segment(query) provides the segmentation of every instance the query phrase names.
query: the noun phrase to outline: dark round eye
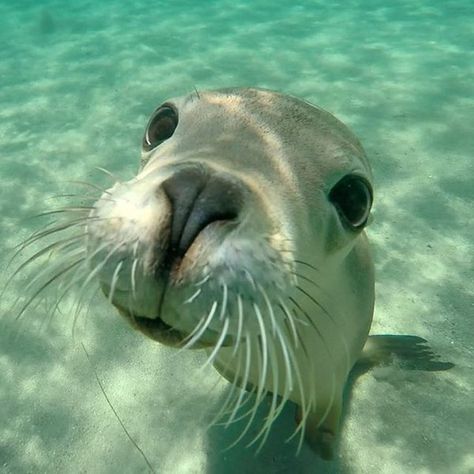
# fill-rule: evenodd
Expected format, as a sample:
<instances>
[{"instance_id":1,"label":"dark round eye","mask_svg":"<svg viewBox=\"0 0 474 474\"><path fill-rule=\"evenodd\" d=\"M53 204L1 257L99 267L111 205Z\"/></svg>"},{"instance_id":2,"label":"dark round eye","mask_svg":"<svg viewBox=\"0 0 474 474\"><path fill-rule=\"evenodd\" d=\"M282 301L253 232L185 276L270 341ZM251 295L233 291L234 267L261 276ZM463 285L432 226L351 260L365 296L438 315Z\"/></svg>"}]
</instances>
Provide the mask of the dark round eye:
<instances>
[{"instance_id":1,"label":"dark round eye","mask_svg":"<svg viewBox=\"0 0 474 474\"><path fill-rule=\"evenodd\" d=\"M348 175L343 178L334 186L329 195L330 201L334 204L342 218L353 228L356 229L363 227L366 223L369 216L372 203L372 189L370 184L367 180L360 176L354 175Z\"/></svg>"},{"instance_id":2,"label":"dark round eye","mask_svg":"<svg viewBox=\"0 0 474 474\"><path fill-rule=\"evenodd\" d=\"M143 148L147 151L149 151L157 146L172 136L178 124L178 114L174 107L165 104L157 110L150 120L147 126L143 140Z\"/></svg>"}]
</instances>

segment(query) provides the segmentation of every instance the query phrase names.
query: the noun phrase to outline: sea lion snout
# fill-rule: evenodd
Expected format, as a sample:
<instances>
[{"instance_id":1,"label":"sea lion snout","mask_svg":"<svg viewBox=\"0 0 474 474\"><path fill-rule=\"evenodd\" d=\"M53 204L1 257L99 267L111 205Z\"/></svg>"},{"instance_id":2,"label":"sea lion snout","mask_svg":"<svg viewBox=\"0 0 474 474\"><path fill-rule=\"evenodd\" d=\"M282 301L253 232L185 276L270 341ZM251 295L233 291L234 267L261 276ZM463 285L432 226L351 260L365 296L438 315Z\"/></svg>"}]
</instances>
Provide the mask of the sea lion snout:
<instances>
[{"instance_id":1,"label":"sea lion snout","mask_svg":"<svg viewBox=\"0 0 474 474\"><path fill-rule=\"evenodd\" d=\"M180 170L164 181L161 186L171 205L169 255L173 259L182 258L202 230L209 225L218 221L225 223L236 223L244 205L243 185L228 177L200 167L188 167Z\"/></svg>"}]
</instances>

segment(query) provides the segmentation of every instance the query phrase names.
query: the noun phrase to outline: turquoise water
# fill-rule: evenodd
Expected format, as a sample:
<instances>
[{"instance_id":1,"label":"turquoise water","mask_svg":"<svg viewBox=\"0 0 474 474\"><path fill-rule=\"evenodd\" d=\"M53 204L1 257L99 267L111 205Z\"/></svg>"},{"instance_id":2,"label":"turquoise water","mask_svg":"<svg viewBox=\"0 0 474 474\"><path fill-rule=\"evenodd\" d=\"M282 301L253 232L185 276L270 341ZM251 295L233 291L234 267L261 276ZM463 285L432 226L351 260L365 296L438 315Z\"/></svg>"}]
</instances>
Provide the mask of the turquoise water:
<instances>
[{"instance_id":1,"label":"turquoise water","mask_svg":"<svg viewBox=\"0 0 474 474\"><path fill-rule=\"evenodd\" d=\"M426 338L442 357L457 364L453 370L440 373L405 372L394 368L379 368L363 376L354 387L350 409L345 418L338 457L330 464L317 459L307 448L295 459L294 444L283 444L293 425L293 412L287 409L259 456L242 445L222 453L235 434L216 427L208 433L200 413L226 390L212 369L199 373L200 354L192 353L178 355L132 332L99 297L78 335L71 337L71 317L56 318L43 330L45 308L31 308L19 323L8 317L8 309L25 283L21 281L3 296L1 312L6 314L0 335L0 471L8 473L46 472L77 473L147 472L147 465L125 435L101 393L79 342L84 342L110 398L129 431L158 473L469 473L474 472L473 435L473 240L474 6L471 1L370 1L324 2L236 1L32 2L0 2L0 254L5 266L12 248L36 228L37 222L27 217L51 207L50 196L67 188L67 179L103 183L105 178L93 168L101 165L126 180L137 170L141 138L148 116L162 100L198 89L250 85L270 88L300 96L333 112L355 131L367 150L376 177L375 219L368 232L374 248L377 273L377 304L373 333L416 334Z\"/></svg>"}]
</instances>

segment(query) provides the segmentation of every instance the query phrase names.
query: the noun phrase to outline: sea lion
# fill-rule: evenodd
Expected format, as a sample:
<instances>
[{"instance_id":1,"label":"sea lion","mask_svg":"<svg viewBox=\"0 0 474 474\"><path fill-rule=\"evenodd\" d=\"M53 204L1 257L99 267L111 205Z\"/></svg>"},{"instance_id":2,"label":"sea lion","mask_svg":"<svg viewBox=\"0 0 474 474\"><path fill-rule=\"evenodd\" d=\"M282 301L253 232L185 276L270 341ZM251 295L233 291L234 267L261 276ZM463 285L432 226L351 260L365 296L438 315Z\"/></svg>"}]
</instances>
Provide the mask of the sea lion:
<instances>
[{"instance_id":1,"label":"sea lion","mask_svg":"<svg viewBox=\"0 0 474 474\"><path fill-rule=\"evenodd\" d=\"M323 455L329 457L340 417L344 384L365 343L371 325L374 302L374 272L364 228L370 213L373 196L371 172L362 146L349 129L328 112L288 95L258 89L232 89L198 93L167 101L153 112L143 139L141 169L133 180L113 186L94 206L87 229L88 249L92 269L96 269L103 291L132 325L160 343L189 347L209 347L209 359L225 377L245 387L254 387L257 404L267 392L273 393L270 413L261 433L262 440L287 399L298 403L300 428ZM240 393L234 407L243 401Z\"/></svg>"},{"instance_id":2,"label":"sea lion","mask_svg":"<svg viewBox=\"0 0 474 474\"><path fill-rule=\"evenodd\" d=\"M350 372L358 361L373 362L392 352L427 355L422 339L409 337L402 340L368 338L374 307L374 270L365 230L373 200L372 174L364 151L355 135L329 112L294 97L262 89L227 89L199 92L166 101L154 111L144 133L140 170L131 181L115 183L94 203L88 215L70 224L86 230L77 254L71 241L56 244L72 254L55 272L61 275L78 265L88 269L84 284L96 278L108 299L134 327L158 342L182 348L206 348L209 360L233 385L223 411L230 411L229 421L236 419L238 409L250 399L249 420L240 440L250 426L260 403L267 394L271 399L268 417L254 439L264 443L271 426L288 399L298 404L297 432L326 460L332 457L341 414L344 388ZM248 400L240 386L256 394Z\"/></svg>"}]
</instances>

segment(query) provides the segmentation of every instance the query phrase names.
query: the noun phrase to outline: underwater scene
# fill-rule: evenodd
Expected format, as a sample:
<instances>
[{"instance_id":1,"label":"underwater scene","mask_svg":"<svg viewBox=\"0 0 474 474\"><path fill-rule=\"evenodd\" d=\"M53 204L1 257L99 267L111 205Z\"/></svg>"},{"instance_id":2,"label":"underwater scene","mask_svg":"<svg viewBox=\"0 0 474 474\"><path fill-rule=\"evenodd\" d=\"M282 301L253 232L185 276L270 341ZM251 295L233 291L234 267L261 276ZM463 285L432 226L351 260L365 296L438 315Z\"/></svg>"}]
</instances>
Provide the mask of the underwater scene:
<instances>
[{"instance_id":1,"label":"underwater scene","mask_svg":"<svg viewBox=\"0 0 474 474\"><path fill-rule=\"evenodd\" d=\"M470 0L369 0L327 1L235 0L113 1L0 0L0 473L327 474L474 474L474 3Z\"/></svg>"}]
</instances>

